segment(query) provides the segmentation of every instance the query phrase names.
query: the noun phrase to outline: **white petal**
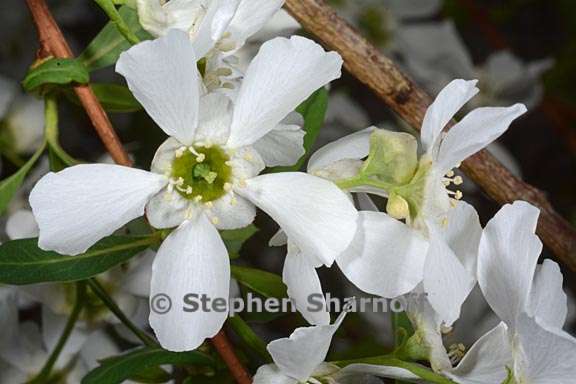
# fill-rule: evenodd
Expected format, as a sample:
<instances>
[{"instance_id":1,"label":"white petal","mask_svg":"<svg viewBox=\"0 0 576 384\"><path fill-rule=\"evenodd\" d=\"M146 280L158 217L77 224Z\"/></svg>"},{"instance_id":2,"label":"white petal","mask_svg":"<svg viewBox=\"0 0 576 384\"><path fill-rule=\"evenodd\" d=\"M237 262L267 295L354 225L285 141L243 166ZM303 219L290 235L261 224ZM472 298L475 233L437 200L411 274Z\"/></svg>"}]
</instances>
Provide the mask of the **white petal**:
<instances>
[{"instance_id":1,"label":"white petal","mask_svg":"<svg viewBox=\"0 0 576 384\"><path fill-rule=\"evenodd\" d=\"M116 71L126 78L129 88L147 112L165 133L176 138L184 144L191 144L194 138L198 120L199 88L200 84L199 76L196 66L197 57L186 33L176 30L171 30L166 36L152 41L147 41L139 44L122 53L116 65Z\"/></svg>"},{"instance_id":2,"label":"white petal","mask_svg":"<svg viewBox=\"0 0 576 384\"><path fill-rule=\"evenodd\" d=\"M160 229L173 228L178 226L188 218L188 210L195 205L175 191L169 192L164 189L151 198L146 207L146 216L150 224L155 228Z\"/></svg>"},{"instance_id":3,"label":"white petal","mask_svg":"<svg viewBox=\"0 0 576 384\"><path fill-rule=\"evenodd\" d=\"M280 124L252 145L259 153L268 167L281 166L289 166L293 165L306 153L303 145L305 133L299 126L293 125Z\"/></svg>"},{"instance_id":4,"label":"white petal","mask_svg":"<svg viewBox=\"0 0 576 384\"><path fill-rule=\"evenodd\" d=\"M563 277L559 265L554 261L547 259L543 263L537 270L533 283L530 299L530 314L536 317L549 327L558 329L562 329L566 320L568 310L567 297L563 289Z\"/></svg>"},{"instance_id":5,"label":"white petal","mask_svg":"<svg viewBox=\"0 0 576 384\"><path fill-rule=\"evenodd\" d=\"M195 141L221 145L225 144L228 138L231 120L232 116L231 103L230 99L221 93L215 92L201 97L200 102L198 129L196 134Z\"/></svg>"},{"instance_id":6,"label":"white petal","mask_svg":"<svg viewBox=\"0 0 576 384\"><path fill-rule=\"evenodd\" d=\"M228 28L228 32L231 32L231 38L237 43L236 48L240 48L248 38L260 30L272 17L277 11L281 9L284 0L241 0L240 4Z\"/></svg>"},{"instance_id":7,"label":"white petal","mask_svg":"<svg viewBox=\"0 0 576 384\"><path fill-rule=\"evenodd\" d=\"M521 104L517 104L509 108L499 107L489 107L476 109L465 116L462 120L449 130L440 147L437 161L441 170L447 171L455 167L461 162L487 146L494 141L508 129L512 121L527 111L526 107Z\"/></svg>"},{"instance_id":8,"label":"white petal","mask_svg":"<svg viewBox=\"0 0 576 384\"><path fill-rule=\"evenodd\" d=\"M291 334L289 338L284 338L273 341L269 344L267 348L276 364L285 375L300 381L306 381L326 358L333 336L345 318L346 312L342 312L335 323L330 325L322 325L298 328Z\"/></svg>"},{"instance_id":9,"label":"white petal","mask_svg":"<svg viewBox=\"0 0 576 384\"><path fill-rule=\"evenodd\" d=\"M153 264L151 288L151 304L152 308L164 307L168 304L166 299L161 303L158 295L166 295L172 302L172 307L167 313L161 314L151 311L150 323L163 347L171 351L189 351L197 348L206 338L214 336L221 328L228 315L227 311L221 312L213 311L203 312L201 307L197 312L187 312L183 310L182 303L187 294L205 295L212 300L220 298L227 299L229 294L230 268L228 253L218 232L205 216L200 215L197 220L185 222L162 243Z\"/></svg>"},{"instance_id":10,"label":"white petal","mask_svg":"<svg viewBox=\"0 0 576 384\"><path fill-rule=\"evenodd\" d=\"M8 237L12 240L28 238L32 238L38 236L39 229L33 214L30 210L26 209L20 209L9 216L7 221L5 230Z\"/></svg>"},{"instance_id":11,"label":"white petal","mask_svg":"<svg viewBox=\"0 0 576 384\"><path fill-rule=\"evenodd\" d=\"M272 247L276 247L286 245L288 240L286 233L281 229L279 229L270 239L268 245Z\"/></svg>"},{"instance_id":12,"label":"white petal","mask_svg":"<svg viewBox=\"0 0 576 384\"><path fill-rule=\"evenodd\" d=\"M380 210L367 193L357 193L358 207L359 205L360 210L367 211L377 212Z\"/></svg>"},{"instance_id":13,"label":"white petal","mask_svg":"<svg viewBox=\"0 0 576 384\"><path fill-rule=\"evenodd\" d=\"M198 29L194 34L193 39L194 49L199 59L206 56L216 43L220 39L232 20L239 4L239 0L212 0L209 5Z\"/></svg>"},{"instance_id":14,"label":"white petal","mask_svg":"<svg viewBox=\"0 0 576 384\"><path fill-rule=\"evenodd\" d=\"M166 180L163 176L141 170L115 165L87 164L74 166L57 173L48 173L36 185L30 195L30 205L40 228L39 247L46 250L53 250L63 254L73 255L82 253L103 237L107 236L130 221L143 215L146 202L166 184Z\"/></svg>"},{"instance_id":15,"label":"white petal","mask_svg":"<svg viewBox=\"0 0 576 384\"><path fill-rule=\"evenodd\" d=\"M256 373L253 379L253 384L297 384L298 381L285 375L281 372L277 366L271 364L269 365L265 365L260 367Z\"/></svg>"},{"instance_id":16,"label":"white petal","mask_svg":"<svg viewBox=\"0 0 576 384\"><path fill-rule=\"evenodd\" d=\"M548 328L537 319L532 319L523 312L518 318L518 339L521 346L522 354L520 359L517 363L516 372L517 379L532 384L564 384L573 382L576 371L576 339L560 331Z\"/></svg>"},{"instance_id":17,"label":"white petal","mask_svg":"<svg viewBox=\"0 0 576 384\"><path fill-rule=\"evenodd\" d=\"M173 162L175 158L175 152L178 148L182 147L182 144L172 137L170 137L162 143L157 150L152 161L151 166L151 170L152 172L169 176L171 174L172 166Z\"/></svg>"},{"instance_id":18,"label":"white petal","mask_svg":"<svg viewBox=\"0 0 576 384\"><path fill-rule=\"evenodd\" d=\"M283 271L283 281L286 285L288 289L288 295L294 302L297 309L308 322L313 325L325 325L330 323L330 316L327 310L321 283L313 263L295 246L288 244L288 252L285 261ZM319 309L315 303L321 303L323 308ZM310 303L312 297L314 302ZM311 307L312 303L315 306Z\"/></svg>"},{"instance_id":19,"label":"white petal","mask_svg":"<svg viewBox=\"0 0 576 384\"><path fill-rule=\"evenodd\" d=\"M291 241L306 254L314 255L323 261L327 266L331 265L337 255L344 251L354 237L356 230L358 214L347 195L330 182L307 174L287 172L283 173L262 175L247 181L247 188L238 189L238 193L246 197L272 217L282 228L286 233Z\"/></svg>"},{"instance_id":20,"label":"white petal","mask_svg":"<svg viewBox=\"0 0 576 384\"><path fill-rule=\"evenodd\" d=\"M515 203L504 205L489 223L485 226L479 247L478 270L478 282L487 301L497 315L513 329L517 315L526 308L536 266L542 247L542 243L535 234L539 213L537 208L523 201L516 201Z\"/></svg>"},{"instance_id":21,"label":"white petal","mask_svg":"<svg viewBox=\"0 0 576 384\"><path fill-rule=\"evenodd\" d=\"M359 212L359 218L358 229L354 239L350 245L336 260L339 267L348 279L360 289L368 293L388 298L394 298L404 294L415 288L422 280L428 245L427 241L416 232L403 223L379 212Z\"/></svg>"},{"instance_id":22,"label":"white petal","mask_svg":"<svg viewBox=\"0 0 576 384\"><path fill-rule=\"evenodd\" d=\"M315 152L310 158L308 165L308 171L313 172L329 165L337 161L345 159L352 159L357 160L362 159L368 156L370 147L370 135L377 128L372 126L341 138L324 146Z\"/></svg>"},{"instance_id":23,"label":"white petal","mask_svg":"<svg viewBox=\"0 0 576 384\"><path fill-rule=\"evenodd\" d=\"M405 369L391 366L386 366L366 364L352 364L345 367L337 373L335 378L338 383L363 383L363 381L359 381L358 377L361 376L367 375L385 378L392 378L410 382L420 382L421 380L418 376ZM351 381L344 381L349 379Z\"/></svg>"},{"instance_id":24,"label":"white petal","mask_svg":"<svg viewBox=\"0 0 576 384\"><path fill-rule=\"evenodd\" d=\"M449 327L459 318L461 307L464 302L473 288L475 283L475 279L467 270L435 229L431 229L430 240L430 244L426 258L423 285L430 303L437 313L442 321Z\"/></svg>"},{"instance_id":25,"label":"white petal","mask_svg":"<svg viewBox=\"0 0 576 384\"><path fill-rule=\"evenodd\" d=\"M290 39L277 38L263 44L259 52L248 68L236 102L230 138L228 144L232 147L239 147L255 142L277 126L281 121L286 116L315 91L341 75L342 58L335 52L326 53L321 46L310 40L299 36L294 36Z\"/></svg>"},{"instance_id":26,"label":"white petal","mask_svg":"<svg viewBox=\"0 0 576 384\"><path fill-rule=\"evenodd\" d=\"M512 367L512 352L507 327L503 322L481 337L469 350L456 368L451 371L444 373L458 383L467 384L487 384L502 383L506 378L508 373L506 367Z\"/></svg>"},{"instance_id":27,"label":"white petal","mask_svg":"<svg viewBox=\"0 0 576 384\"><path fill-rule=\"evenodd\" d=\"M246 146L233 150L233 155L231 155L230 162L233 174L235 184L240 181L252 178L260 174L265 167L264 161L254 147L250 146Z\"/></svg>"},{"instance_id":28,"label":"white petal","mask_svg":"<svg viewBox=\"0 0 576 384\"><path fill-rule=\"evenodd\" d=\"M435 100L427 110L423 122L421 133L421 140L425 151L429 151L433 149L443 129L447 124L466 103L480 91L476 86L477 80L466 81L461 79L457 79L448 84L437 96Z\"/></svg>"},{"instance_id":29,"label":"white petal","mask_svg":"<svg viewBox=\"0 0 576 384\"><path fill-rule=\"evenodd\" d=\"M457 257L472 276L476 276L478 251L479 244L482 233L482 229L478 215L473 206L463 201L458 201L457 205L448 211L448 223L443 234L447 243Z\"/></svg>"},{"instance_id":30,"label":"white petal","mask_svg":"<svg viewBox=\"0 0 576 384\"><path fill-rule=\"evenodd\" d=\"M206 214L211 217L216 228L221 229L236 229L245 227L249 225L253 222L256 215L256 208L253 203L238 195L233 193L228 193L228 194L213 202L213 206Z\"/></svg>"}]
</instances>

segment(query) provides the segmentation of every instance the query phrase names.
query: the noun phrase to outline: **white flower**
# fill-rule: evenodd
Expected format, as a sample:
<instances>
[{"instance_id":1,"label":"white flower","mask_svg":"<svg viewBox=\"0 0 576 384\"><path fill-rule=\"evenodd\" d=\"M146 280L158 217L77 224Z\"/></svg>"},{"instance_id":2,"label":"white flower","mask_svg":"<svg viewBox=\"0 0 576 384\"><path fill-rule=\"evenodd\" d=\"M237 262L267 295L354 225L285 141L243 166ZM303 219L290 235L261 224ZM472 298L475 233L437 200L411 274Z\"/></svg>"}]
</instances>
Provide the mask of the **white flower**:
<instances>
[{"instance_id":1,"label":"white flower","mask_svg":"<svg viewBox=\"0 0 576 384\"><path fill-rule=\"evenodd\" d=\"M527 110L520 104L507 108L480 108L472 111L446 133L442 130L459 110L478 92L475 81L453 80L438 96L425 115L421 133L423 153L418 160L416 141L409 134L379 130L372 127L345 137L322 148L311 157L308 167L309 172L333 180L341 187L349 191L375 194L388 197L387 214L368 212L360 212L359 231L349 249L337 258L338 265L352 282L366 292L386 297L394 297L408 292L421 282L431 304L440 316L439 322L449 326L458 318L461 305L475 284L475 245L478 241L481 229L474 208L464 203L456 203L461 197L461 192L446 190L450 183L461 184L461 177L454 177L452 169L504 133L512 121ZM406 223L395 219L405 219Z\"/></svg>"},{"instance_id":2,"label":"white flower","mask_svg":"<svg viewBox=\"0 0 576 384\"><path fill-rule=\"evenodd\" d=\"M371 377L395 377L407 380L416 380L420 378L406 370L394 367L365 364L352 364L342 368L324 361L326 357L334 335L344 320L351 307L346 307L334 324L320 325L298 328L287 338L279 339L271 342L267 348L275 364L265 365L259 368L254 378L254 384L287 384L308 383L312 384L327 383L335 384L358 383L358 378Z\"/></svg>"},{"instance_id":3,"label":"white flower","mask_svg":"<svg viewBox=\"0 0 576 384\"><path fill-rule=\"evenodd\" d=\"M406 26L398 33L398 50L406 60L407 66L412 75L431 92L436 93L453 78L479 78L481 87L479 97L473 101L473 106L499 105L507 105L518 102L525 104L529 109L534 107L540 102L543 93L542 74L553 66L553 60L546 59L525 63L508 50L502 50L494 52L481 65L475 66L469 53L452 22L447 21L440 23L429 23Z\"/></svg>"},{"instance_id":4,"label":"white flower","mask_svg":"<svg viewBox=\"0 0 576 384\"><path fill-rule=\"evenodd\" d=\"M137 0L137 6L140 23L149 32L156 37L166 35L170 29L178 29L186 32L193 43L197 60L204 59L202 73L204 82L207 88L212 90L220 88L235 88L241 73L235 68L237 59L231 56L245 44L246 40L262 28L282 6L284 0L172 0L167 2L160 0Z\"/></svg>"},{"instance_id":5,"label":"white flower","mask_svg":"<svg viewBox=\"0 0 576 384\"><path fill-rule=\"evenodd\" d=\"M567 383L572 381L576 372L576 340L562 330L567 314L567 298L562 289L562 276L558 264L548 259L541 265L537 264L542 248L542 243L535 234L539 213L538 209L525 202L518 201L513 204L505 205L485 227L479 247L478 274L479 284L488 302L503 323L480 340L468 353L453 373L462 383L487 383L501 382L507 377L506 367L512 371L516 383L537 384Z\"/></svg>"},{"instance_id":6,"label":"white flower","mask_svg":"<svg viewBox=\"0 0 576 384\"><path fill-rule=\"evenodd\" d=\"M336 53L327 53L316 43L301 37L275 39L265 44L249 68L234 107L222 94L200 95L193 49L188 37L180 31L171 31L167 36L137 45L121 56L116 69L126 77L130 88L152 118L171 137L157 150L151 172L111 165L79 165L44 177L33 190L30 201L40 228L39 246L66 254L80 254L97 241L145 212L150 224L157 228L179 227L164 240L154 261L150 297L161 293L179 301L189 292L214 298L228 298L230 271L227 251L217 229L243 228L253 221L256 205L273 217L300 248L328 259L333 258L347 246L355 233L357 213L345 194L328 181L302 173L285 173L257 176L267 163L275 163L285 152L282 147L297 127L281 125L281 120L314 91L340 75L341 59ZM176 309L164 315L151 314L150 322L164 348L177 351L193 349L218 332L227 316L224 312L186 313ZM258 148L269 132L285 136L284 142L270 141L261 153ZM291 153L294 162L303 152Z\"/></svg>"}]
</instances>

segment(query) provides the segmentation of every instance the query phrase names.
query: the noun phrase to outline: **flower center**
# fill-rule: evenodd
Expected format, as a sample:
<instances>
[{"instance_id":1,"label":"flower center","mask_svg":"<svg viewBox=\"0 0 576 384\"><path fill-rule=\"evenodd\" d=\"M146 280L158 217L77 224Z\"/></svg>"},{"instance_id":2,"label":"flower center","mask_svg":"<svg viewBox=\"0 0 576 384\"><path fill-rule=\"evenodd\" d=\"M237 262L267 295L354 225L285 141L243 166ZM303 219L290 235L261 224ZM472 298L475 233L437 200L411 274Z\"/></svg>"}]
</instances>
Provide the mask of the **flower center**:
<instances>
[{"instance_id":1,"label":"flower center","mask_svg":"<svg viewBox=\"0 0 576 384\"><path fill-rule=\"evenodd\" d=\"M229 157L224 150L217 146L191 146L178 149L172 165L171 182L172 187L182 196L187 199L205 203L216 200L225 195L229 190L231 186L230 181L232 177L232 170L230 166Z\"/></svg>"}]
</instances>

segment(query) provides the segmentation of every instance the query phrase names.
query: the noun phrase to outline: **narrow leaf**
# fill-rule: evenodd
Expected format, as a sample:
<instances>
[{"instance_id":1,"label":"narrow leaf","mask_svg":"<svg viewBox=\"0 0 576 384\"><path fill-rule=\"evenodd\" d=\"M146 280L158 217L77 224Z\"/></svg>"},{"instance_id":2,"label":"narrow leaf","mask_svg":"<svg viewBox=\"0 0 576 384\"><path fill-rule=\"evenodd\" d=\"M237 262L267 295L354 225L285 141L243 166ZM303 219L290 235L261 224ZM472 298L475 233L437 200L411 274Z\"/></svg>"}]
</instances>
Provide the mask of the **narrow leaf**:
<instances>
[{"instance_id":1,"label":"narrow leaf","mask_svg":"<svg viewBox=\"0 0 576 384\"><path fill-rule=\"evenodd\" d=\"M226 246L230 256L230 258L234 259L239 257L239 253L244 243L252 237L259 229L254 225L249 225L249 226L242 228L234 230L224 230L220 232L220 234Z\"/></svg>"},{"instance_id":2,"label":"narrow leaf","mask_svg":"<svg viewBox=\"0 0 576 384\"><path fill-rule=\"evenodd\" d=\"M150 347L146 347L131 351L123 355L110 358L103 360L100 366L91 371L89 374L82 379L82 384L102 384L100 383L112 384L121 383L147 369L163 365L194 365L209 366L213 365L213 360L208 356L200 352L195 351L178 353L164 350L160 348Z\"/></svg>"},{"instance_id":3,"label":"narrow leaf","mask_svg":"<svg viewBox=\"0 0 576 384\"><path fill-rule=\"evenodd\" d=\"M79 60L84 64L89 71L109 66L115 63L121 53L131 47L131 43L120 33L115 23L110 20L106 25L89 45L83 53L79 56ZM151 39L151 37L147 32L143 30L138 21L138 16L136 11L127 6L122 6L118 11L126 26L141 40Z\"/></svg>"},{"instance_id":4,"label":"narrow leaf","mask_svg":"<svg viewBox=\"0 0 576 384\"><path fill-rule=\"evenodd\" d=\"M0 283L20 285L48 282L68 282L86 279L104 272L113 267L125 262L147 248L155 242L156 238L148 237L111 236L100 241L84 254L73 256L61 255L55 252L42 250L37 246L38 239L26 239L10 241L0 245Z\"/></svg>"},{"instance_id":5,"label":"narrow leaf","mask_svg":"<svg viewBox=\"0 0 576 384\"><path fill-rule=\"evenodd\" d=\"M29 70L25 78L22 83L23 87L29 92L34 90L42 86L52 84L58 84L60 85L74 83L84 84L89 82L90 78L89 73L82 63L75 59L65 59L53 58L45 61Z\"/></svg>"},{"instance_id":6,"label":"narrow leaf","mask_svg":"<svg viewBox=\"0 0 576 384\"><path fill-rule=\"evenodd\" d=\"M141 105L134 97L127 87L117 84L112 84L92 83L91 86L94 93L106 111L116 113L125 113L138 111L142 109ZM75 93L71 90L66 90L65 94L68 99L75 104L81 105L79 100Z\"/></svg>"},{"instance_id":7,"label":"narrow leaf","mask_svg":"<svg viewBox=\"0 0 576 384\"><path fill-rule=\"evenodd\" d=\"M234 265L232 265L231 268L232 275L240 284L253 291L265 297L282 298L287 297L287 290L280 276L272 273L256 269Z\"/></svg>"}]
</instances>

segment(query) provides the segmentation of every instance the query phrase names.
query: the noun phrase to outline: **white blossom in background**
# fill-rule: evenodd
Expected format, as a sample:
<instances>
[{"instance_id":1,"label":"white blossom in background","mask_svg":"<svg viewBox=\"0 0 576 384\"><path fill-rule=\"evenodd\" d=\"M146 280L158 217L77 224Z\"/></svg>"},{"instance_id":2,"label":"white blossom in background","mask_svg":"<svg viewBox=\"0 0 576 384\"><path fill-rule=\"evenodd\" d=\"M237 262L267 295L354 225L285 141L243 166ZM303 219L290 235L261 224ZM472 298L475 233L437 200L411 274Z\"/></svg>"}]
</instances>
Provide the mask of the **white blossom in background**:
<instances>
[{"instance_id":1,"label":"white blossom in background","mask_svg":"<svg viewBox=\"0 0 576 384\"><path fill-rule=\"evenodd\" d=\"M0 76L0 120L1 134L16 154L28 154L34 152L41 144L43 139L44 123L44 105L42 101L30 96L20 94L17 84L9 79Z\"/></svg>"},{"instance_id":2,"label":"white blossom in background","mask_svg":"<svg viewBox=\"0 0 576 384\"><path fill-rule=\"evenodd\" d=\"M39 247L67 254L80 254L103 237L146 212L149 223L159 229L178 227L163 241L152 267L151 295L164 294L176 300L191 292L208 295L213 298L228 297L230 277L228 254L217 230L245 227L253 221L258 206L275 219L299 247L326 259L333 258L348 246L355 232L357 213L347 196L330 182L304 173L283 173L258 176L266 165L292 164L303 154L300 127L283 125L281 121L314 91L340 75L341 59L336 53L327 53L316 43L300 37L274 39L264 45L248 69L234 106L222 93L200 94L199 75L190 64L196 61L194 49L186 34L175 30L164 37L137 45L122 55L116 69L126 77L129 87L148 113L170 137L158 150L150 172L113 165L79 165L44 177L31 192L30 202L40 229ZM188 314L182 311L172 311L166 315L151 314L150 322L163 346L168 349L178 351L193 349L220 330L228 314L216 312Z\"/></svg>"},{"instance_id":3,"label":"white blossom in background","mask_svg":"<svg viewBox=\"0 0 576 384\"><path fill-rule=\"evenodd\" d=\"M197 60L204 60L201 64L204 83L207 88L211 90L222 88L227 89L239 87L238 80L242 75L237 66L238 60L234 55L245 44L248 39L263 28L282 7L284 0L172 0L168 2L160 0L137 0L137 8L140 22L144 29L156 37L166 35L170 29L177 29L186 32L193 43Z\"/></svg>"},{"instance_id":4,"label":"white blossom in background","mask_svg":"<svg viewBox=\"0 0 576 384\"><path fill-rule=\"evenodd\" d=\"M489 56L483 64L475 66L470 55L459 35L452 21L445 21L441 23L428 23L405 27L398 34L398 51L404 59L407 69L416 79L418 83L426 87L428 91L434 94L438 92L454 78L476 78L480 80L479 84L480 90L479 96L471 103L471 107L494 105L498 106L516 103L523 103L530 109L536 107L541 100L543 92L542 74L553 66L553 60L547 59L526 63L507 50L496 51Z\"/></svg>"}]
</instances>

